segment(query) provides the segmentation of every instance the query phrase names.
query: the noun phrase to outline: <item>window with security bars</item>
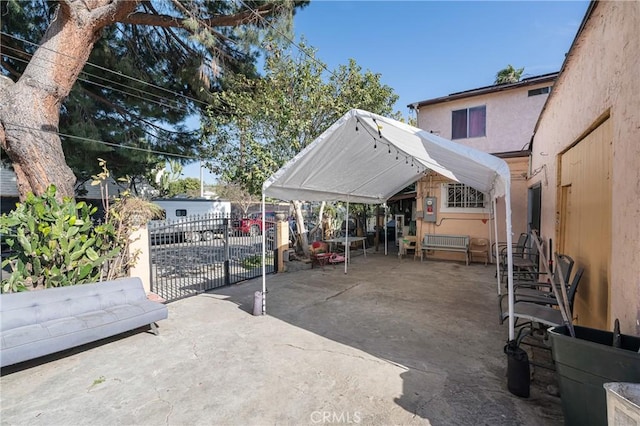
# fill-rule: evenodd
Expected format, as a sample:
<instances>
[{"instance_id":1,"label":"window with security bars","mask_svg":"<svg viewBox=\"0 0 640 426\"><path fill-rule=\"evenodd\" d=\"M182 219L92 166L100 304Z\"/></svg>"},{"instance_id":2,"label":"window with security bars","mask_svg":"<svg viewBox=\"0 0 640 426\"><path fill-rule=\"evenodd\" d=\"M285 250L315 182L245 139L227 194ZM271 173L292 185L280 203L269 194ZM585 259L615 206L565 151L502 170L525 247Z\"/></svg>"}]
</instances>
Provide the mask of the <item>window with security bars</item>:
<instances>
[{"instance_id":1,"label":"window with security bars","mask_svg":"<svg viewBox=\"0 0 640 426\"><path fill-rule=\"evenodd\" d=\"M476 208L481 209L485 209L484 193L466 185L459 183L449 183L447 186L446 208L456 208L471 209Z\"/></svg>"}]
</instances>

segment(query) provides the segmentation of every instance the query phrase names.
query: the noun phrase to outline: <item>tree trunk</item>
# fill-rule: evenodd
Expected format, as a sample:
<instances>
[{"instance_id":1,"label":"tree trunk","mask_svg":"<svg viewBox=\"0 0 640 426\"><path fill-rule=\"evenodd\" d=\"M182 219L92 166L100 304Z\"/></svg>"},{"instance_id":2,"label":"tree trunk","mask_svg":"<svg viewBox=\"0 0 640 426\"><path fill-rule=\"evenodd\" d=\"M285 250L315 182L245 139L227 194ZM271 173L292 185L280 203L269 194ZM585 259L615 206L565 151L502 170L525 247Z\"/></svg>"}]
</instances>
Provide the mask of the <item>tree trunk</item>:
<instances>
[{"instance_id":1,"label":"tree trunk","mask_svg":"<svg viewBox=\"0 0 640 426\"><path fill-rule=\"evenodd\" d=\"M321 234L321 239L324 239L324 230L322 224L323 224L323 220L324 210L326 203L325 201L322 201L321 204L319 211L318 218L318 222L313 229L309 231L309 235L311 235L314 239L315 237L315 233L319 231Z\"/></svg>"},{"instance_id":2,"label":"tree trunk","mask_svg":"<svg viewBox=\"0 0 640 426\"><path fill-rule=\"evenodd\" d=\"M304 219L302 213L302 202L296 200L292 202L294 209L294 213L296 220L296 224L299 236L299 239L302 251L305 256L309 256L310 252L309 247L307 233L305 228Z\"/></svg>"},{"instance_id":3,"label":"tree trunk","mask_svg":"<svg viewBox=\"0 0 640 426\"><path fill-rule=\"evenodd\" d=\"M0 144L11 160L17 177L18 190L22 200L29 191L40 196L51 183L57 186L57 198L74 195L75 176L66 163L58 131L60 108L85 64L95 43L101 35L101 29L133 11L138 3L134 1L111 0L75 1L60 2L57 13L23 74L16 83L3 82L2 105L0 112Z\"/></svg>"}]
</instances>

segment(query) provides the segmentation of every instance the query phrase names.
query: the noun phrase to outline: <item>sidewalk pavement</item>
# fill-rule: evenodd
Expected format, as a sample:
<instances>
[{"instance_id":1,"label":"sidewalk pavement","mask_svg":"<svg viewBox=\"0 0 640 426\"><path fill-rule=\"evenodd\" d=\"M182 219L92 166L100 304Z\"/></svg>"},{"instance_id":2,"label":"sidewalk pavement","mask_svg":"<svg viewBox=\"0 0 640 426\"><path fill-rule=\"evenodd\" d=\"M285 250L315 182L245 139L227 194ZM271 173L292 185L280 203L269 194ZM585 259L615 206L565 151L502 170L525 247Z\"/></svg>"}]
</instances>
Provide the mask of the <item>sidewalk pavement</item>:
<instances>
[{"instance_id":1,"label":"sidewalk pavement","mask_svg":"<svg viewBox=\"0 0 640 426\"><path fill-rule=\"evenodd\" d=\"M159 323L160 336L138 331L3 370L0 380L0 425L300 425L337 424L396 425L432 424L437 425L562 425L561 402L533 384L530 399L520 399L506 390L506 357L503 352L507 329L499 324L494 269L478 264L428 261L422 262L377 254L354 258L347 275L339 265L268 276L267 316L251 316L254 292L261 289L261 278L168 304L169 318Z\"/></svg>"}]
</instances>

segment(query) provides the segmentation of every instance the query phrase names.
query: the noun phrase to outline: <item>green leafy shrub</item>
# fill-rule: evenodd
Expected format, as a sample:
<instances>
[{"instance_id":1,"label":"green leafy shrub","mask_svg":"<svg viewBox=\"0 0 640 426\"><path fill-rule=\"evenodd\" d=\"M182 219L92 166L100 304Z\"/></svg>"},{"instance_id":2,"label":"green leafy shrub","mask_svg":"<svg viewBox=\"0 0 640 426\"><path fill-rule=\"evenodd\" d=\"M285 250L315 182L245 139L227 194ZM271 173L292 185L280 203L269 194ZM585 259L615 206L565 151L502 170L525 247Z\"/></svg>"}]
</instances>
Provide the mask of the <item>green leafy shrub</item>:
<instances>
[{"instance_id":1,"label":"green leafy shrub","mask_svg":"<svg viewBox=\"0 0 640 426\"><path fill-rule=\"evenodd\" d=\"M10 278L2 281L1 292L23 291L41 287L56 287L116 279L127 275L130 268L137 260L139 253L130 251L130 241L133 233L149 220L161 217L162 209L148 200L132 196L130 191L125 189L119 197L111 197L108 192L110 173L104 160L98 159L102 172L93 177L92 185L99 185L104 211L104 221L96 224L92 217L98 209L83 202L76 202L71 198L64 198L61 203L55 198L56 188L52 184L42 196L28 195L24 202L17 205L15 210L0 217L0 234L13 253L1 262L3 268L9 266L12 272ZM129 181L127 177L118 180Z\"/></svg>"},{"instance_id":2,"label":"green leafy shrub","mask_svg":"<svg viewBox=\"0 0 640 426\"><path fill-rule=\"evenodd\" d=\"M64 198L61 203L55 198L56 187L52 184L42 196L28 195L24 202L18 204L15 210L0 217L0 231L6 243L14 252L1 262L3 268L9 265L12 271L10 278L2 282L2 292L24 291L41 286L45 288L72 285L98 281L108 272L110 261L121 253L124 243L111 222L95 225L91 217L98 209L83 202L77 202L71 198Z\"/></svg>"},{"instance_id":3,"label":"green leafy shrub","mask_svg":"<svg viewBox=\"0 0 640 426\"><path fill-rule=\"evenodd\" d=\"M262 266L262 255L252 255L246 257L241 260L241 266L246 269L251 269ZM265 260L268 264L273 261L273 255L267 255Z\"/></svg>"},{"instance_id":4,"label":"green leafy shrub","mask_svg":"<svg viewBox=\"0 0 640 426\"><path fill-rule=\"evenodd\" d=\"M100 186L101 197L105 215L104 220L114 231L114 243L120 246L121 250L110 263L109 271L105 278L108 280L127 275L129 270L137 261L139 253L130 249L130 239L134 231L139 229L141 225L146 224L149 220L161 218L164 213L162 208L146 199L133 196L128 188L122 192L119 197L111 197L108 191L108 182L111 175L105 160L98 158L99 167L103 170L99 174L92 176L91 186ZM122 177L117 180L123 182L130 182L130 177Z\"/></svg>"}]
</instances>

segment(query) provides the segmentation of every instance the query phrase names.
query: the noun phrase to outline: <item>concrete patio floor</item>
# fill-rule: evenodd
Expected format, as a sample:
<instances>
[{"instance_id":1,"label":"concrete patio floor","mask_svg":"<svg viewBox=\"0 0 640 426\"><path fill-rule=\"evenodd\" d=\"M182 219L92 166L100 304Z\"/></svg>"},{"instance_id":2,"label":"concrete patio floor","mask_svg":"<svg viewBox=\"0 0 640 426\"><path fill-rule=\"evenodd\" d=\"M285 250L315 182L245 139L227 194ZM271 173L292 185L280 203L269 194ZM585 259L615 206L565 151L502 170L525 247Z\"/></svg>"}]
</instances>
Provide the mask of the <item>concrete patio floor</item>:
<instances>
[{"instance_id":1,"label":"concrete patio floor","mask_svg":"<svg viewBox=\"0 0 640 426\"><path fill-rule=\"evenodd\" d=\"M169 319L159 322L160 336L138 332L5 369L0 380L0 423L4 425L293 425L310 424L559 425L563 422L560 400L533 383L530 398L524 400L509 393L506 387L505 325L499 326L493 267L480 264L465 265L451 262L401 260L392 255L371 254L354 258L346 276L341 266L277 274L268 277L267 316L252 317L253 293L261 288L260 278L169 304Z\"/></svg>"}]
</instances>

